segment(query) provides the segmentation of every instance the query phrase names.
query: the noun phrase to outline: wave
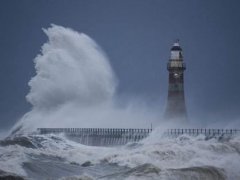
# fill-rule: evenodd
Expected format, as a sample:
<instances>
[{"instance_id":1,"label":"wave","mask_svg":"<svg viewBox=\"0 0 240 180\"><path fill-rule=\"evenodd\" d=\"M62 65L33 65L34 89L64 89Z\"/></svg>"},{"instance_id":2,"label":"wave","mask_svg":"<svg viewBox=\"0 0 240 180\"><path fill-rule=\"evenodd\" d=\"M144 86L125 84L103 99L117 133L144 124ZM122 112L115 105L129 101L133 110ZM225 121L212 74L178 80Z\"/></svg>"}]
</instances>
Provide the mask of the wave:
<instances>
[{"instance_id":1,"label":"wave","mask_svg":"<svg viewBox=\"0 0 240 180\"><path fill-rule=\"evenodd\" d=\"M92 147L79 144L66 138L63 134L57 135L50 134L48 135L40 135L33 134L26 136L15 136L1 141L0 146L0 169L5 172L14 173L20 176L26 176L34 179L57 178L83 177L95 179L122 179L137 179L191 179L190 177L197 179L240 179L239 167L240 157L240 137L237 136L230 139L223 140L213 139L205 140L204 136L192 137L184 135L177 138L163 138L156 134L138 143L134 143L119 147Z\"/></svg>"},{"instance_id":2,"label":"wave","mask_svg":"<svg viewBox=\"0 0 240 180\"><path fill-rule=\"evenodd\" d=\"M183 168L177 169L167 169L163 170L151 164L143 164L124 172L113 174L98 178L101 179L114 179L118 180L123 179L154 179L159 180L157 179L171 180L175 179L177 180L181 179L188 180L196 179L200 179L217 180L215 179L221 180L225 180L225 176L222 169L220 169L213 167L208 166L198 167Z\"/></svg>"},{"instance_id":3,"label":"wave","mask_svg":"<svg viewBox=\"0 0 240 180\"><path fill-rule=\"evenodd\" d=\"M12 173L10 173L0 170L0 179L3 180L22 180L26 179L26 177L20 176L16 174Z\"/></svg>"},{"instance_id":4,"label":"wave","mask_svg":"<svg viewBox=\"0 0 240 180\"><path fill-rule=\"evenodd\" d=\"M31 110L24 115L15 125L11 130L11 135L33 132L38 128L56 128L70 128L74 125L75 127L108 128L144 128L149 127L151 123L158 124L160 115L159 110L155 111L155 107L151 107L138 97L126 98L116 96L118 82L117 78L111 66L110 60L102 49L92 38L85 34L76 31L72 29L52 24L51 26L43 30L46 35L48 40L42 46L39 54L34 58L35 74L28 83L30 90L25 99L32 105Z\"/></svg>"}]
</instances>

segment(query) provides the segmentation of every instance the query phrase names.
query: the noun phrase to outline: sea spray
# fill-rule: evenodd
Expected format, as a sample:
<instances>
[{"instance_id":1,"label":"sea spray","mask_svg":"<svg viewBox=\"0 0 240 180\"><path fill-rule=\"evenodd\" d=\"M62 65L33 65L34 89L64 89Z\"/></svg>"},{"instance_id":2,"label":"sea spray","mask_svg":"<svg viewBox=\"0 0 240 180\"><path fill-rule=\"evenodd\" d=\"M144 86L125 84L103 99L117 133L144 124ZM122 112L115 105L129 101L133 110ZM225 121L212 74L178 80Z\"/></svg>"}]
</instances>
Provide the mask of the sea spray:
<instances>
[{"instance_id":1,"label":"sea spray","mask_svg":"<svg viewBox=\"0 0 240 180\"><path fill-rule=\"evenodd\" d=\"M79 33L68 28L64 28L53 24L50 28L43 30L48 37L49 41L42 46L41 54L37 55L34 61L35 63L36 75L29 81L30 91L26 99L32 104L34 108L45 109L54 108L69 103L76 102L81 106L87 107L85 106L95 105L107 101L112 98L115 91L116 81L115 83L113 72L110 66L108 59L99 46L89 37L83 33Z\"/></svg>"},{"instance_id":2,"label":"sea spray","mask_svg":"<svg viewBox=\"0 0 240 180\"><path fill-rule=\"evenodd\" d=\"M151 123L155 125L159 122L160 113L147 106L147 105L130 100L120 107L118 102L118 98L115 93L117 85L117 79L113 71L106 55L96 42L84 33L79 33L71 29L56 25L51 25L51 28L43 29L49 40L42 46L40 54L34 59L36 74L29 82L30 90L26 97L28 102L32 104L32 110L26 113L12 129L12 134L21 134L35 131L39 127L69 128L73 127L110 128L149 128Z\"/></svg>"}]
</instances>

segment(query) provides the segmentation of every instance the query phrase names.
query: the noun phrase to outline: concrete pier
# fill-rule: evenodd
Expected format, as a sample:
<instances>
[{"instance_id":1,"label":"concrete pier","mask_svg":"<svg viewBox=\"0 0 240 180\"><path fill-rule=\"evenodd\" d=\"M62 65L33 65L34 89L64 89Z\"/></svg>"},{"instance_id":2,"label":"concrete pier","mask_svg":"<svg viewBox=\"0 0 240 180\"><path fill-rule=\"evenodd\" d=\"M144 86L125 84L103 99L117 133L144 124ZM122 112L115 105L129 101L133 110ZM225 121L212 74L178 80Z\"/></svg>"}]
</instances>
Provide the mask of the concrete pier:
<instances>
[{"instance_id":1,"label":"concrete pier","mask_svg":"<svg viewBox=\"0 0 240 180\"><path fill-rule=\"evenodd\" d=\"M127 144L129 142L137 142L147 137L152 131L152 129L131 129L109 128L38 128L38 134L58 134L62 133L73 140L85 145L94 146L115 146ZM184 134L192 136L204 135L206 138L210 138L229 137L240 134L240 129L166 129L163 134L165 136L172 137L176 137Z\"/></svg>"},{"instance_id":2,"label":"concrete pier","mask_svg":"<svg viewBox=\"0 0 240 180\"><path fill-rule=\"evenodd\" d=\"M204 135L205 136L208 138L215 137L232 136L239 134L240 134L240 130L238 129L167 129L167 131L165 132L167 136L176 137L180 135L186 134L192 136Z\"/></svg>"},{"instance_id":3,"label":"concrete pier","mask_svg":"<svg viewBox=\"0 0 240 180\"><path fill-rule=\"evenodd\" d=\"M54 133L54 134L58 133L63 133L68 137L69 137L73 140L85 145L100 146L114 146L127 144L129 142L137 142L147 137L152 131L152 129L131 129L109 128L39 128L38 130L40 134L47 134Z\"/></svg>"}]
</instances>

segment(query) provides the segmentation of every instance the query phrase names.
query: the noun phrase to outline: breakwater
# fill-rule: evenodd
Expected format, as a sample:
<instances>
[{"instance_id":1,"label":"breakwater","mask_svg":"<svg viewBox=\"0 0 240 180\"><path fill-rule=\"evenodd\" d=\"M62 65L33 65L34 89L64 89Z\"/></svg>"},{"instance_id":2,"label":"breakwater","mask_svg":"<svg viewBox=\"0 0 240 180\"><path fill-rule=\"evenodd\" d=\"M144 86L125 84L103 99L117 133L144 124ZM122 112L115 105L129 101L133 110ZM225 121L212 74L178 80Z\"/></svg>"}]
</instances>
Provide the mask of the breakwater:
<instances>
[{"instance_id":1,"label":"breakwater","mask_svg":"<svg viewBox=\"0 0 240 180\"><path fill-rule=\"evenodd\" d=\"M186 134L192 136L204 135L205 136L208 138L215 137L234 136L232 135L240 134L240 130L238 129L167 129L165 132L166 135L172 137L176 137L180 135Z\"/></svg>"},{"instance_id":2,"label":"breakwater","mask_svg":"<svg viewBox=\"0 0 240 180\"><path fill-rule=\"evenodd\" d=\"M48 134L52 133L57 134L62 133L73 140L85 145L98 146L114 146L127 144L129 142L137 142L147 137L154 130L150 129L131 129L111 128L38 128L38 133L43 134ZM206 136L206 138L221 137L232 136L238 134L240 134L240 130L236 129L165 129L163 135L171 137L176 137L185 134L193 136L197 136L201 134Z\"/></svg>"},{"instance_id":3,"label":"breakwater","mask_svg":"<svg viewBox=\"0 0 240 180\"><path fill-rule=\"evenodd\" d=\"M39 128L38 130L40 134L60 133L64 133L65 135L78 142L82 144L88 145L99 146L110 146L123 145L128 143L129 142L137 142L147 137L152 131L152 129L131 129L109 128Z\"/></svg>"}]
</instances>

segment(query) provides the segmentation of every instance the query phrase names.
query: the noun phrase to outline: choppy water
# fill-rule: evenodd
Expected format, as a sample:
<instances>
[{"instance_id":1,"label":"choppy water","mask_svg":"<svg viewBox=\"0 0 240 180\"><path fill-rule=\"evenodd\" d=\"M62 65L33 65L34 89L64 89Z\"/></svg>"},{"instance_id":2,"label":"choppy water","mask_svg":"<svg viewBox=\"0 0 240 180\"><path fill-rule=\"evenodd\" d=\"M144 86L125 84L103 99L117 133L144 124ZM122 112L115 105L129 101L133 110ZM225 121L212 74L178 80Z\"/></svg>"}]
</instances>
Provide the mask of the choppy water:
<instances>
[{"instance_id":1,"label":"choppy water","mask_svg":"<svg viewBox=\"0 0 240 180\"><path fill-rule=\"evenodd\" d=\"M177 138L173 138L161 137L161 133L154 132L150 137L138 143L128 144L121 147L93 147L81 145L66 138L62 135L24 135L6 139L0 142L0 177L11 177L29 179L115 179L119 180L124 179L164 179L168 180L177 179L183 180L194 179L216 179L220 180L225 179L234 180L240 179L240 136L222 140L214 139L205 140L205 136L191 137L183 135Z\"/></svg>"}]
</instances>

